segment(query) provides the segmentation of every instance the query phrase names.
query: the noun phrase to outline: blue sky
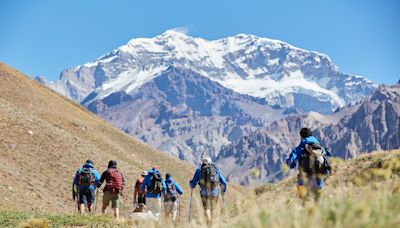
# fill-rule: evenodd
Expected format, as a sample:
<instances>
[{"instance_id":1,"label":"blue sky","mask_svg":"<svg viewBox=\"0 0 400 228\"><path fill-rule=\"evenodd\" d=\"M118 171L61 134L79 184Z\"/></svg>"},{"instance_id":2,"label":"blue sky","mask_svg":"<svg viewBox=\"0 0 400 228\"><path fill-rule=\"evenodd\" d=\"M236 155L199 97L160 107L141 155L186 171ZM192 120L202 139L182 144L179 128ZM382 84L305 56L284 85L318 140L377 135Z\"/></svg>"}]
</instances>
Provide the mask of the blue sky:
<instances>
[{"instance_id":1,"label":"blue sky","mask_svg":"<svg viewBox=\"0 0 400 228\"><path fill-rule=\"evenodd\" d=\"M62 0L58 1L10 0L0 0L0 60L30 76L43 75L48 79L56 80L63 69L82 64L95 59L100 56L136 37L152 37L158 35L171 28L184 27L189 30L188 35L210 39L216 39L240 33L249 33L259 36L282 40L301 48L328 54L342 72L362 75L378 83L392 84L400 80L400 0L285 0L267 1L203 0L194 1L154 0L150 1L94 0Z\"/></svg>"}]
</instances>

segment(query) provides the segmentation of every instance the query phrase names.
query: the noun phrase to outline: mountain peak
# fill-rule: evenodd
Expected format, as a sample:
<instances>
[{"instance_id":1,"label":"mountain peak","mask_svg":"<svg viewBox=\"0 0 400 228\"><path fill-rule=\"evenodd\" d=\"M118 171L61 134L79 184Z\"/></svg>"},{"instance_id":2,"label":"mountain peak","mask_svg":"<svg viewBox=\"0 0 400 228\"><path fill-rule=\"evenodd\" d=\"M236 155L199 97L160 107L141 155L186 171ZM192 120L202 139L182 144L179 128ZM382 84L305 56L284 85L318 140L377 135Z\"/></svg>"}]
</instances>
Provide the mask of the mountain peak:
<instances>
[{"instance_id":1,"label":"mountain peak","mask_svg":"<svg viewBox=\"0 0 400 228\"><path fill-rule=\"evenodd\" d=\"M169 29L165 31L165 32L160 35L161 36L185 36L187 37L188 30L185 28L172 28L174 29Z\"/></svg>"}]
</instances>

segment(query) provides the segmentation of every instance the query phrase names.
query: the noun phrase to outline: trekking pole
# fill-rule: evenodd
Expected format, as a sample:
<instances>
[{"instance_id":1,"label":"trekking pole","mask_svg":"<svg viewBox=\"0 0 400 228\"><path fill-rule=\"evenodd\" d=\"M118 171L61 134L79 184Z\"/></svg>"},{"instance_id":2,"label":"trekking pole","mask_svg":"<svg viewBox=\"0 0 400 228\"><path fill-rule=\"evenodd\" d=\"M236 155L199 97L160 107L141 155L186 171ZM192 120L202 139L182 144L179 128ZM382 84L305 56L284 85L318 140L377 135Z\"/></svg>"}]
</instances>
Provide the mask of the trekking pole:
<instances>
[{"instance_id":1,"label":"trekking pole","mask_svg":"<svg viewBox=\"0 0 400 228\"><path fill-rule=\"evenodd\" d=\"M181 220L180 221L181 213L181 206L180 199L179 199L178 203L177 207L178 205L178 224L180 224Z\"/></svg>"},{"instance_id":2,"label":"trekking pole","mask_svg":"<svg viewBox=\"0 0 400 228\"><path fill-rule=\"evenodd\" d=\"M192 199L193 187L191 190L190 202L189 205L189 223L191 220L191 213L192 203Z\"/></svg>"},{"instance_id":3,"label":"trekking pole","mask_svg":"<svg viewBox=\"0 0 400 228\"><path fill-rule=\"evenodd\" d=\"M96 189L95 196L96 194L95 202L94 213L98 212L97 211L97 207L98 197L99 191L97 187Z\"/></svg>"},{"instance_id":4,"label":"trekking pole","mask_svg":"<svg viewBox=\"0 0 400 228\"><path fill-rule=\"evenodd\" d=\"M230 226L230 224L228 214L227 207L225 199L224 194L221 194L224 206L225 214L228 225L229 228ZM221 191L222 193L222 189L221 187Z\"/></svg>"}]
</instances>

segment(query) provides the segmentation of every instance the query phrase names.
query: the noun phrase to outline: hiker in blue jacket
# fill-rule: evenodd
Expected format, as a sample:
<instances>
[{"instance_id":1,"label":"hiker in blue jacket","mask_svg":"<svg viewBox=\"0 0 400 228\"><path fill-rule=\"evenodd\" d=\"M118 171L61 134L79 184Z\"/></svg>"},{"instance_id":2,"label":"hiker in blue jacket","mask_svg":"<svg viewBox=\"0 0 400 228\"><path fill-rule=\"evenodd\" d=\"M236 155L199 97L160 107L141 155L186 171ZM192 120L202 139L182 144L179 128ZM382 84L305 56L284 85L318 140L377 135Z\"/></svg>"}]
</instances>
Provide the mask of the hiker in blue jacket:
<instances>
[{"instance_id":1,"label":"hiker in blue jacket","mask_svg":"<svg viewBox=\"0 0 400 228\"><path fill-rule=\"evenodd\" d=\"M210 225L212 221L212 213L216 206L218 201L218 197L220 192L220 187L222 191L222 196L224 195L227 189L227 182L219 169L212 162L211 158L207 156L202 159L202 164L197 168L195 173L192 179L189 184L192 189L194 189L198 183L200 187L200 194L202 201L204 211L207 222Z\"/></svg>"},{"instance_id":2,"label":"hiker in blue jacket","mask_svg":"<svg viewBox=\"0 0 400 228\"><path fill-rule=\"evenodd\" d=\"M295 148L291 152L288 159L286 160L286 164L291 168L295 168L297 163L300 165L298 165L299 173L297 179L297 196L300 198L304 192L308 192L304 186L306 181L308 182L308 189L312 191L318 199L320 194L319 190L323 188L324 184L324 176L329 174L330 168L328 157L332 154L324 148L319 146L319 142L312 134L311 129L307 128L302 128L300 131L301 141L299 145ZM322 157L322 164L323 170L316 170L315 165L315 159L306 148L317 148L321 153L318 157Z\"/></svg>"},{"instance_id":3,"label":"hiker in blue jacket","mask_svg":"<svg viewBox=\"0 0 400 228\"><path fill-rule=\"evenodd\" d=\"M178 203L177 198L178 198L178 194L181 195L183 194L183 191L179 185L179 184L174 181L171 175L172 174L167 173L166 176L166 193L164 196L164 200L165 218L167 222L169 219L170 214L172 214L172 221L175 222L176 220L177 211L178 207Z\"/></svg>"},{"instance_id":4,"label":"hiker in blue jacket","mask_svg":"<svg viewBox=\"0 0 400 228\"><path fill-rule=\"evenodd\" d=\"M98 183L99 183L100 177L99 173L94 169L93 163L91 160L87 160L83 166L77 170L75 177L74 177L72 190L73 194L73 200L75 201L76 197L78 197L79 210L82 214L85 210L85 205L88 209L88 212L91 212L91 205L93 205L95 196L95 190Z\"/></svg>"},{"instance_id":5,"label":"hiker in blue jacket","mask_svg":"<svg viewBox=\"0 0 400 228\"><path fill-rule=\"evenodd\" d=\"M165 195L166 193L166 185L164 179L161 175L159 171L160 170L158 166L154 166L151 170L148 171L148 174L143 181L142 188L142 192L146 192L145 196L146 200L146 208L153 213L154 216L157 221L159 220L161 208L161 194Z\"/></svg>"}]
</instances>

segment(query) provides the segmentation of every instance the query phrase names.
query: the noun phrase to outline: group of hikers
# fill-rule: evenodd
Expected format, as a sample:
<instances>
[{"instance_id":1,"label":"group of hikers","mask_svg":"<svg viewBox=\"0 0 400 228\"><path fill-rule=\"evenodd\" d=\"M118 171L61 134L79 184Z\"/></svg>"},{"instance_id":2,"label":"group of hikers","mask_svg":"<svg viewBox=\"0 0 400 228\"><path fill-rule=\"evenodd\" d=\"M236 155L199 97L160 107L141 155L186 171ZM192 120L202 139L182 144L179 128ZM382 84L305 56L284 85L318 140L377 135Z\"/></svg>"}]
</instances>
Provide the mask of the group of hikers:
<instances>
[{"instance_id":1,"label":"group of hikers","mask_svg":"<svg viewBox=\"0 0 400 228\"><path fill-rule=\"evenodd\" d=\"M111 201L111 206L114 210L114 217L119 219L119 209L121 205L120 197L125 187L125 180L123 175L117 167L117 162L114 160L109 161L107 169L100 175L94 168L92 160L87 160L83 166L77 170L73 182L73 200L77 201L79 213L84 213L87 207L88 212L92 211L93 203L97 202L96 189L101 187L104 181L106 182L103 192L103 197L102 212L104 214ZM142 171L140 176L136 182L134 188L134 196L133 205L135 209L134 212L151 212L157 222L160 217L162 203L160 199L164 199L165 220L176 222L178 206L178 197L184 193L179 184L173 180L172 175L168 173L163 178L160 172L160 167L154 165L149 171ZM204 157L201 164L196 171L193 178L189 184L192 190L198 185L200 186L200 193L204 209L204 213L208 224L212 223L212 212L216 207L221 188L223 196L227 188L227 182L221 172L212 161L210 157Z\"/></svg>"},{"instance_id":2,"label":"group of hikers","mask_svg":"<svg viewBox=\"0 0 400 228\"><path fill-rule=\"evenodd\" d=\"M111 205L114 210L114 217L119 219L119 210L121 202L120 197L125 187L125 179L121 172L117 167L117 162L114 160L109 161L107 169L100 175L94 168L92 160L87 160L83 166L77 170L76 174L73 181L73 199L78 201L78 209L82 214L87 209L91 213L95 197L96 188L100 188L104 182L102 210L104 214L111 201ZM317 139L313 136L310 128L302 128L300 131L301 142L297 147L293 149L286 161L287 165L291 168L295 168L298 163L299 173L297 179L297 196L302 198L302 193L305 189L314 194L317 199L320 195L320 191L324 185L324 178L332 172L328 157L333 155L325 148L321 147ZM162 203L160 199L164 198L164 208L166 220L176 221L178 205L178 197L184 193L179 184L174 181L171 174L167 173L164 179L160 172L160 167L155 166L147 171L142 171L140 176L136 182L134 188L134 197L133 204L136 212L141 212L145 210L152 213L156 221L159 221ZM200 194L206 220L208 225L212 223L213 212L218 202L219 194L224 200L224 195L227 189L227 182L221 172L212 161L210 157L206 156L201 161L201 163L196 170L192 179L189 183L191 189L190 210L193 190L198 184L200 187Z\"/></svg>"}]
</instances>

